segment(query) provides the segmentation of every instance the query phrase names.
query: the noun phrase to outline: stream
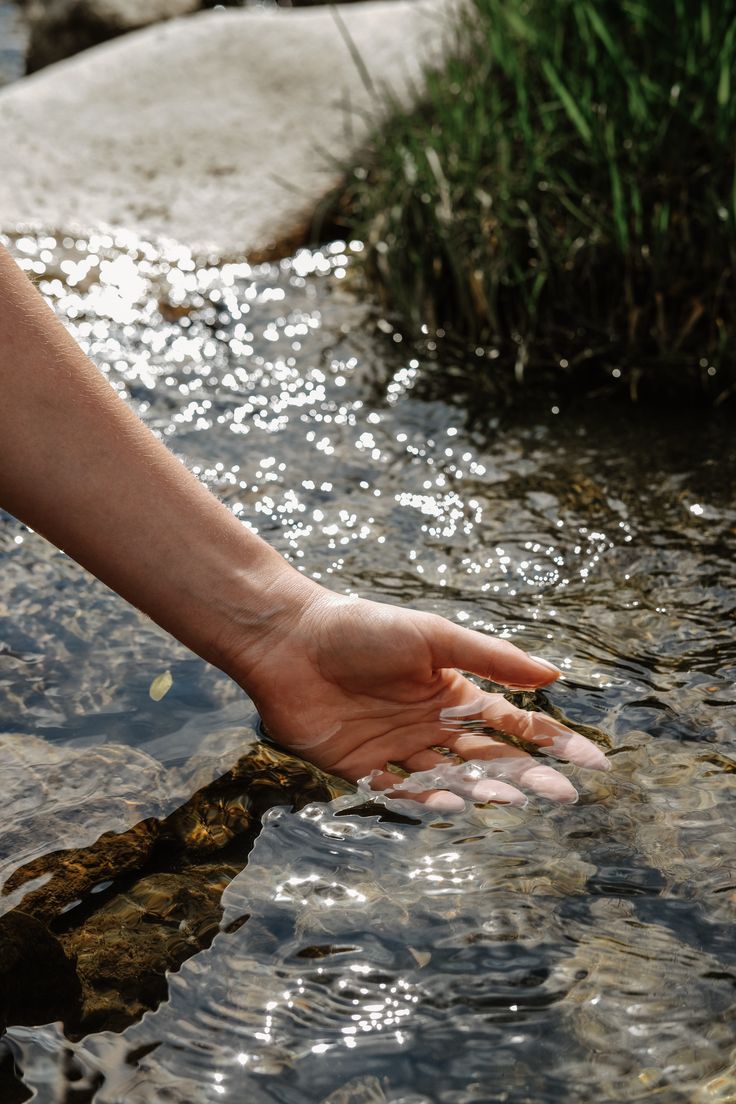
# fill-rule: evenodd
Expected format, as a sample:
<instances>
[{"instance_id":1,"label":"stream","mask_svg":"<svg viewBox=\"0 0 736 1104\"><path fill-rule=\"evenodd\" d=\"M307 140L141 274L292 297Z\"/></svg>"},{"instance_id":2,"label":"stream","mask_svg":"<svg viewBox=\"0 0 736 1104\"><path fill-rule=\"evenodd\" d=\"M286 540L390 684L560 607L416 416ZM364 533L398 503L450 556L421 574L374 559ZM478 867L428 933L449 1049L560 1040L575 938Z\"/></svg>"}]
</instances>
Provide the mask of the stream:
<instances>
[{"instance_id":1,"label":"stream","mask_svg":"<svg viewBox=\"0 0 736 1104\"><path fill-rule=\"evenodd\" d=\"M257 1104L429 1104L656 1101L719 1104L736 1101L736 594L734 583L736 453L732 413L641 409L612 401L522 400L509 410L482 381L494 358L418 352L356 294L355 243L336 242L275 265L222 264L170 242L146 242L124 233L81 238L30 230L3 239L123 399L230 508L302 570L337 591L420 608L507 639L558 664L564 676L534 701L607 747L612 770L604 776L562 765L580 792L578 804L561 806L533 796L523 808L466 805L458 815L373 802L265 744L253 706L225 676L204 664L21 523L0 512L0 748L4 796L0 816L0 947L4 947L0 1100L52 1104L247 1101ZM150 684L168 671L172 688L156 701Z\"/></svg>"}]
</instances>

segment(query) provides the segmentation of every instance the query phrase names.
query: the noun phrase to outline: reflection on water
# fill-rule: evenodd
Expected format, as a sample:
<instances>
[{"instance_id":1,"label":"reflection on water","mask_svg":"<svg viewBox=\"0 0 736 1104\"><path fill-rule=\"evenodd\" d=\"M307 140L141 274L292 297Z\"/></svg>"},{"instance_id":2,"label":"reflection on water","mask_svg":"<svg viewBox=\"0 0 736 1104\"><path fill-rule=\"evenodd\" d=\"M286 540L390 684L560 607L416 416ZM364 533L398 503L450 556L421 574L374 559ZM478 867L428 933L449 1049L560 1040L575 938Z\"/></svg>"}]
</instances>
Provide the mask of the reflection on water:
<instances>
[{"instance_id":1,"label":"reflection on water","mask_svg":"<svg viewBox=\"0 0 736 1104\"><path fill-rule=\"evenodd\" d=\"M367 311L344 289L352 250L342 242L275 267L217 266L178 247L103 236L91 241L28 233L11 245L119 392L245 522L256 527L302 570L343 592L414 605L510 638L561 665L565 677L539 703L611 738L613 771L603 777L565 767L583 795L577 806L473 807L445 822L424 808L409 820L357 805L353 795L268 811L246 866L230 870L216 939L170 975L164 1003L127 1028L103 1019L82 1039L66 1037L60 1023L11 1026L0 1048L22 1069L24 1089L3 1065L8 1099L64 1100L129 1101L379 1102L564 1101L733 1101L736 1093L736 873L735 602L731 551L736 525L731 425L604 408L572 413L537 410L505 420L472 384L473 365L445 377L395 336L374 335ZM0 912L50 898L43 855L93 846L100 836L168 815L230 768L256 738L256 718L240 693L17 522L5 517L0 532L0 717L4 789ZM107 939L104 916L133 906L107 870L97 903L82 902L87 930ZM147 694L152 679L170 669L174 685L159 703ZM212 831L221 829L212 803L202 815ZM173 862L163 878L185 875L192 866Z\"/></svg>"}]
</instances>

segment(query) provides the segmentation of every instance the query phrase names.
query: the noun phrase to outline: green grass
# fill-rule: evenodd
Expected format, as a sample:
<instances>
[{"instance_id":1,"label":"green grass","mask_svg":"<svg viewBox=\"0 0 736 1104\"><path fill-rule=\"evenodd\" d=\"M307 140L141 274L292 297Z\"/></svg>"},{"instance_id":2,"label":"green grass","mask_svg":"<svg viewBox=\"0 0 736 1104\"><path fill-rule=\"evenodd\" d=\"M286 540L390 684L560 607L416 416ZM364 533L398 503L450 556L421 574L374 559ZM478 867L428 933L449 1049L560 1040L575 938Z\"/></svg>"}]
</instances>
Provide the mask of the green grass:
<instances>
[{"instance_id":1,"label":"green grass","mask_svg":"<svg viewBox=\"0 0 736 1104\"><path fill-rule=\"evenodd\" d=\"M523 380L541 369L593 384L615 373L635 397L654 379L655 393L700 391L721 402L736 390L736 12L721 0L477 0L458 30L458 45L442 71L429 73L423 106L409 115L396 109L374 140L368 163L350 176L341 203L350 234L366 241L365 272L381 300L415 334L424 326L490 352L484 371Z\"/></svg>"}]
</instances>

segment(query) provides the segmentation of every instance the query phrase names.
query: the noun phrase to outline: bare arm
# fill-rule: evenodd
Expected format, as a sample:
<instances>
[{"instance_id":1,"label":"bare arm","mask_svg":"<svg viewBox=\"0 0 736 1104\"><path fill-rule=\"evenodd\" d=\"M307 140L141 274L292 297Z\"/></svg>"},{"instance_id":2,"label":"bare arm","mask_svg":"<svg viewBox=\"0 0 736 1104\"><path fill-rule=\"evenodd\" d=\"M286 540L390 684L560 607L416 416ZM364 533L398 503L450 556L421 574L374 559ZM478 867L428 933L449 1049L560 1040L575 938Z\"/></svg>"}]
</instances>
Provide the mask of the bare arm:
<instances>
[{"instance_id":1,"label":"bare arm","mask_svg":"<svg viewBox=\"0 0 736 1104\"><path fill-rule=\"evenodd\" d=\"M132 413L78 346L7 253L0 246L0 505L59 547L206 660L226 666L229 637L236 633L241 647L319 589L294 570L276 552L239 522Z\"/></svg>"},{"instance_id":2,"label":"bare arm","mask_svg":"<svg viewBox=\"0 0 736 1104\"><path fill-rule=\"evenodd\" d=\"M561 773L492 735L493 728L511 732L548 753L582 766L606 770L607 759L592 743L543 714L518 710L500 695L483 692L459 671L471 671L505 685L531 689L553 681L559 672L508 643L463 628L434 615L336 595L303 576L231 514L130 411L86 357L7 254L0 247L0 505L37 530L203 658L227 671L253 697L270 731L280 742L322 767L354 781L369 774L375 789L395 789L398 778L385 769L390 762L422 777L403 786L419 799L457 808L465 798L518 803L525 799L518 785L555 800L574 800L577 791ZM483 732L463 726L472 717L487 722ZM453 753L452 761L436 750L439 745ZM483 767L467 769L469 758Z\"/></svg>"}]
</instances>

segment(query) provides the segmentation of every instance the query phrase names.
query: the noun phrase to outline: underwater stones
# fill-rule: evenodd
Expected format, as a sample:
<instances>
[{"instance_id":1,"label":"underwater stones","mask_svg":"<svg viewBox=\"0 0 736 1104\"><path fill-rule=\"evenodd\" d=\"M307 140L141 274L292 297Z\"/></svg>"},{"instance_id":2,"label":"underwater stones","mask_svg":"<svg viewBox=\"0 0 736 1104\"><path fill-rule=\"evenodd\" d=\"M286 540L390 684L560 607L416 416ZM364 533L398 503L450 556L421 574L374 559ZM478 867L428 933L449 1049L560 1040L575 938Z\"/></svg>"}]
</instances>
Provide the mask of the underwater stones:
<instances>
[{"instance_id":1,"label":"underwater stones","mask_svg":"<svg viewBox=\"0 0 736 1104\"><path fill-rule=\"evenodd\" d=\"M166 974L210 943L220 928L223 892L244 866L265 812L276 804L300 808L312 801L326 801L350 788L313 767L260 743L220 778L193 794L187 803L162 819L149 818L121 833L106 832L92 845L37 855L10 875L2 889L1 903L12 899L16 909L0 919L0 1011L8 1024L40 1023L62 1017L72 1037L96 1030L121 1030L166 997ZM39 975L33 999L24 997L25 963L36 945L52 983L48 992L44 974ZM31 740L29 756L37 750ZM9 971L6 987L3 970Z\"/></svg>"},{"instance_id":2,"label":"underwater stones","mask_svg":"<svg viewBox=\"0 0 736 1104\"><path fill-rule=\"evenodd\" d=\"M165 998L167 993L166 972L177 968L196 951L209 944L217 932L221 913L219 902L223 891L234 871L228 868L198 867L180 873L160 872L139 879L126 891L110 898L79 927L71 929L61 940L69 956L75 959L83 996L83 1010L79 1022L72 1028L83 1033L98 1029L120 1030Z\"/></svg>"},{"instance_id":3,"label":"underwater stones","mask_svg":"<svg viewBox=\"0 0 736 1104\"><path fill-rule=\"evenodd\" d=\"M354 1078L324 1098L321 1104L387 1104L389 1099L384 1091L378 1078L372 1075L368 1075Z\"/></svg>"},{"instance_id":4,"label":"underwater stones","mask_svg":"<svg viewBox=\"0 0 736 1104\"><path fill-rule=\"evenodd\" d=\"M38 879L43 881L23 896L21 909L42 920L47 921L58 915L68 906L90 893L94 893L101 884L140 868L149 856L158 833L158 822L153 818L138 824L123 834L106 833L91 847L41 855L13 873L3 887L2 893L11 893Z\"/></svg>"},{"instance_id":5,"label":"underwater stones","mask_svg":"<svg viewBox=\"0 0 736 1104\"><path fill-rule=\"evenodd\" d=\"M164 773L161 764L141 750L113 744L85 748L56 746L26 731L22 733L0 733L0 759L3 764L3 796L7 825L0 847L0 912L5 912L17 904L26 884L41 872L48 874L54 864L53 853L63 849L70 851L87 847L105 833L124 831L136 823L162 811L166 803ZM49 901L56 892L64 894L72 889L59 878L48 884L47 897Z\"/></svg>"},{"instance_id":6,"label":"underwater stones","mask_svg":"<svg viewBox=\"0 0 736 1104\"><path fill-rule=\"evenodd\" d=\"M440 57L449 38L447 18L458 0L377 0L343 6L338 17L328 6L298 9L209 11L162 23L95 47L0 91L0 143L6 154L0 179L0 230L38 222L63 230L119 226L141 234L171 237L222 256L263 255L302 243L318 206L334 188L387 107L387 88L406 105L414 100L425 60ZM347 41L348 35L369 69L373 88L367 88Z\"/></svg>"},{"instance_id":7,"label":"underwater stones","mask_svg":"<svg viewBox=\"0 0 736 1104\"><path fill-rule=\"evenodd\" d=\"M564 962L564 970L575 981L557 1007L579 1042L596 1057L596 1075L601 1097L608 1100L639 1099L644 1090L658 1089L662 1099L673 1100L678 1088L718 1075L727 1060L734 1040L729 1022L733 1004L733 981L708 948L678 937L668 926L643 922L633 903L619 898L601 898L591 907L591 921L586 930L578 929L572 955Z\"/></svg>"},{"instance_id":8,"label":"underwater stones","mask_svg":"<svg viewBox=\"0 0 736 1104\"><path fill-rule=\"evenodd\" d=\"M78 1007L81 994L74 963L65 953L59 941L44 924L25 913L19 911L0 917L0 1035L8 1024L34 1024L66 1019Z\"/></svg>"},{"instance_id":9,"label":"underwater stones","mask_svg":"<svg viewBox=\"0 0 736 1104\"><path fill-rule=\"evenodd\" d=\"M192 13L201 7L200 0L50 0L32 0L25 6L30 32L27 59L27 72L33 72L45 66L124 33L172 18Z\"/></svg>"}]
</instances>

